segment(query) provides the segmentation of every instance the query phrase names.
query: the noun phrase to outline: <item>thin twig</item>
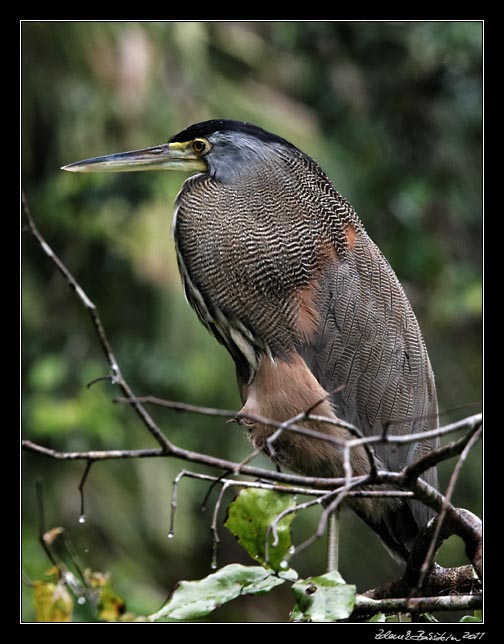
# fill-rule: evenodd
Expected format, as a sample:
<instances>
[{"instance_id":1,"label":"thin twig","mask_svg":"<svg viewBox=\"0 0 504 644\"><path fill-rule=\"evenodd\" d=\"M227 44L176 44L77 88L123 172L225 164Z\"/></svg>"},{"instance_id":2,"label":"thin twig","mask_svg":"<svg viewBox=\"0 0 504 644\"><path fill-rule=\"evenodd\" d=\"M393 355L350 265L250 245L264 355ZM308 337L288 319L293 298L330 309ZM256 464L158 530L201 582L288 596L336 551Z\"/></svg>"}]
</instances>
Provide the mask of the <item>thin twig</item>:
<instances>
[{"instance_id":1,"label":"thin twig","mask_svg":"<svg viewBox=\"0 0 504 644\"><path fill-rule=\"evenodd\" d=\"M266 529L264 546L265 558L265 563L268 564L270 560L269 558L270 536L273 536L272 547L278 546L279 538L277 527L280 521L286 516L309 508L321 504L324 499L334 494L332 492L328 492L321 497L301 503L296 503L280 512ZM295 553L295 548L292 548L284 557L284 561L287 563Z\"/></svg>"},{"instance_id":2,"label":"thin twig","mask_svg":"<svg viewBox=\"0 0 504 644\"><path fill-rule=\"evenodd\" d=\"M198 480L211 481L218 484L223 484L231 485L238 487L270 490L288 494L302 494L310 496L325 496L327 492L319 489L289 485L289 486L263 481L253 481L229 479L224 478L187 470L182 470L179 474L189 478L193 478ZM401 493L404 494L412 494L410 493Z\"/></svg>"},{"instance_id":3,"label":"thin twig","mask_svg":"<svg viewBox=\"0 0 504 644\"><path fill-rule=\"evenodd\" d=\"M355 477L355 480L341 487L337 492L335 499L327 504L322 514L316 531L313 535L297 546L295 548L293 555L296 555L303 551L321 538L325 532L329 515L341 506L341 504L346 497L348 492L357 486L369 483L370 476L362 476L360 477Z\"/></svg>"},{"instance_id":4,"label":"thin twig","mask_svg":"<svg viewBox=\"0 0 504 644\"><path fill-rule=\"evenodd\" d=\"M131 404L135 401L144 404L151 404L168 408L178 412L186 412L249 421L278 429L267 440L268 447L274 452L273 444L285 430L334 444L344 449L345 478L349 479L349 471L348 460L351 450L362 446L365 450L370 466L370 474L374 477L377 472L377 466L376 457L372 448L372 444L389 443L406 444L426 439L438 437L464 429L468 427L473 428L481 423L482 415L480 413L442 427L427 431L404 435L391 435L387 433L370 436L363 436L361 430L343 420L322 416L312 415L305 411L286 421L280 422L260 416L223 409L205 407L162 399L152 396L141 396L133 400L125 398L116 398L115 402ZM292 424L306 419L340 427L359 437L351 440L344 440L329 434ZM244 466L264 450L263 446L256 449L238 464L235 473L240 472ZM451 456L447 452L441 454L436 463Z\"/></svg>"},{"instance_id":5,"label":"thin twig","mask_svg":"<svg viewBox=\"0 0 504 644\"><path fill-rule=\"evenodd\" d=\"M85 514L84 491L84 486L90 471L92 465L94 461L92 460L88 460L83 474L79 484L78 488L80 495L80 511L79 522L84 524L85 520Z\"/></svg>"},{"instance_id":6,"label":"thin twig","mask_svg":"<svg viewBox=\"0 0 504 644\"><path fill-rule=\"evenodd\" d=\"M64 452L43 446L28 440L22 440L22 449L43 455L47 457L59 460L78 460L97 461L136 458L148 458L168 456L166 452L160 448L137 449L131 450L96 450L76 452Z\"/></svg>"},{"instance_id":7,"label":"thin twig","mask_svg":"<svg viewBox=\"0 0 504 644\"><path fill-rule=\"evenodd\" d=\"M177 501L178 487L181 480L184 476L188 475L188 472L184 469L179 472L175 478L173 483L171 500L170 505L170 525L168 534L168 538L174 538L175 516L177 506Z\"/></svg>"},{"instance_id":8,"label":"thin twig","mask_svg":"<svg viewBox=\"0 0 504 644\"><path fill-rule=\"evenodd\" d=\"M352 447L367 444L373 444L385 442L388 444L406 444L443 436L447 434L467 429L472 429L475 425L478 426L482 423L482 414L478 413L446 425L430 430L410 434L388 435L383 439L382 435L376 435L366 436L360 439L349 441L349 446Z\"/></svg>"},{"instance_id":9,"label":"thin twig","mask_svg":"<svg viewBox=\"0 0 504 644\"><path fill-rule=\"evenodd\" d=\"M280 422L261 416L238 412L233 410L214 408L167 400L148 395L131 398L116 397L113 402L128 404L136 402L143 404L150 404L167 408L177 412L185 412L208 416L215 416L240 420L245 420L283 430L286 423L292 422L292 420ZM346 429L351 433L355 432L360 438L345 441L324 433L297 426L289 426L290 431L330 442L342 447L348 444L350 448L382 443L384 439L381 434L363 436L359 429L353 425L341 419L309 414L309 420L336 426ZM437 437L471 428L481 423L483 414L479 413L434 429L415 433L400 435L386 435L385 443L406 444ZM305 416L303 412L297 416Z\"/></svg>"},{"instance_id":10,"label":"thin twig","mask_svg":"<svg viewBox=\"0 0 504 644\"><path fill-rule=\"evenodd\" d=\"M278 545L279 541L279 537L277 527L280 521L287 515L298 512L323 503L323 501L329 498L335 494L332 490L331 492L327 492L315 499L299 503L294 504L285 509L278 514L267 528L266 535L267 540L266 544L269 544L269 536L271 532L273 539L272 544L274 547ZM268 557L266 557L266 561L268 561Z\"/></svg>"},{"instance_id":11,"label":"thin twig","mask_svg":"<svg viewBox=\"0 0 504 644\"><path fill-rule=\"evenodd\" d=\"M213 538L211 568L215 570L217 567L217 554L220 541L217 524L218 515L222 502L225 493L228 488L236 482L233 481L227 481L222 486L215 504L213 513L212 515L211 530Z\"/></svg>"},{"instance_id":12,"label":"thin twig","mask_svg":"<svg viewBox=\"0 0 504 644\"><path fill-rule=\"evenodd\" d=\"M23 449L41 454L47 457L63 460L91 460L96 461L117 459L164 457L175 457L190 462L199 463L227 471L233 472L238 468L239 463L188 450L173 446L172 451L168 453L162 449L117 450L77 452L63 452L43 446L25 439L22 443ZM308 477L300 475L286 473L249 466L243 466L241 474L292 484L320 486L322 488L331 488L345 481L341 478Z\"/></svg>"},{"instance_id":13,"label":"thin twig","mask_svg":"<svg viewBox=\"0 0 504 644\"><path fill-rule=\"evenodd\" d=\"M422 587L424 581L428 572L432 566L436 550L436 545L447 511L448 505L450 502L462 467L470 451L481 435L482 431L480 427L472 434L460 453L459 457L451 475L444 497L441 509L437 518L434 532L424 561L421 567L418 582L411 592L412 596L418 593Z\"/></svg>"},{"instance_id":14,"label":"thin twig","mask_svg":"<svg viewBox=\"0 0 504 644\"><path fill-rule=\"evenodd\" d=\"M238 487L270 490L288 494L295 494L320 497L324 497L335 494L333 490L329 492L320 489L290 485L288 486L259 480L253 481L230 479L192 471L184 469L180 471L176 478L179 479L183 477L192 478L197 480L208 481L218 484L223 484L231 485ZM410 491L383 489L381 490L377 489L367 490L355 490L348 492L348 496L353 497L372 497L409 498L413 498L413 493Z\"/></svg>"},{"instance_id":15,"label":"thin twig","mask_svg":"<svg viewBox=\"0 0 504 644\"><path fill-rule=\"evenodd\" d=\"M469 441L471 441L474 434L479 431L479 436L481 433L481 426L482 418L469 424L469 429L467 433L459 439L446 444L420 457L404 470L405 480L409 481L421 476L424 472L433 467L442 461L461 453Z\"/></svg>"},{"instance_id":16,"label":"thin twig","mask_svg":"<svg viewBox=\"0 0 504 644\"><path fill-rule=\"evenodd\" d=\"M186 403L165 400L152 396L140 396L142 397L128 398L115 397L114 402L119 403L130 404L139 403L143 405L150 404L167 408L179 412L185 412L194 413L207 416L215 416L234 419L239 421L244 420L274 428L283 430L287 429L286 425L289 424L288 431L332 443L340 447L344 447L346 441L329 434L292 424L292 420L280 422L266 417L231 410L203 407ZM334 425L346 428L345 426L340 424L336 419L327 417L315 417L309 416L310 420L317 418L328 419ZM306 412L302 412L294 418L304 418Z\"/></svg>"},{"instance_id":17,"label":"thin twig","mask_svg":"<svg viewBox=\"0 0 504 644\"><path fill-rule=\"evenodd\" d=\"M91 317L100 345L111 370L111 379L113 383L117 384L127 398L134 400L134 394L122 374L96 307L67 267L51 248L39 231L31 215L27 201L23 192L22 197L23 209L28 223L29 229L43 251L50 259L75 293ZM144 424L165 451L171 451L172 443L166 438L150 415L140 402L132 402L132 405Z\"/></svg>"},{"instance_id":18,"label":"thin twig","mask_svg":"<svg viewBox=\"0 0 504 644\"><path fill-rule=\"evenodd\" d=\"M351 462L351 450L347 443L344 448L343 453L343 468L345 480L345 485L348 485L352 478L353 474L353 470ZM376 474L376 467L375 472Z\"/></svg>"}]
</instances>

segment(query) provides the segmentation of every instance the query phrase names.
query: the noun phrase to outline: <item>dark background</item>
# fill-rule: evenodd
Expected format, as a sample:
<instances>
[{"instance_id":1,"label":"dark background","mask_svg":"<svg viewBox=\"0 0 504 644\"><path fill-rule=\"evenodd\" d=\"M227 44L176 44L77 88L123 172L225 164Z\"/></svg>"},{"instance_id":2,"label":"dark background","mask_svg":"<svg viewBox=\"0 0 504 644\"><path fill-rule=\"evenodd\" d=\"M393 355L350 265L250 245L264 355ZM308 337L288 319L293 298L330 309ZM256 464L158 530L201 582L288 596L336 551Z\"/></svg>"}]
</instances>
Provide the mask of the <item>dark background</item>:
<instances>
[{"instance_id":1,"label":"dark background","mask_svg":"<svg viewBox=\"0 0 504 644\"><path fill-rule=\"evenodd\" d=\"M191 123L217 117L251 121L288 139L319 161L338 189L352 204L404 284L421 324L436 375L441 411L481 400L482 72L482 24L475 22L23 22L22 27L22 182L37 225L97 306L124 374L136 393L216 407L240 408L232 363L225 350L207 334L183 299L170 232L173 201L186 175L175 173L136 173L124 175L75 175L59 171L61 165L88 157L159 144ZM210 573L212 498L205 513L200 510L207 485L187 480L181 484L175 538L167 540L172 479L186 463L166 459L110 462L93 465L86 487L86 523L78 524L80 509L77 487L85 464L60 462L23 454L23 569L30 579L39 579L51 565L37 541L35 479L43 476L48 527L65 527L84 566L111 573L115 589L126 599L128 610L143 615L156 610L179 579L198 579ZM86 312L29 235L22 235L23 437L60 450L114 449L155 446L131 410L111 403L118 391L108 382L86 387L87 382L108 372ZM238 461L249 452L244 430L219 420L152 410L170 440L183 447ZM375 537L352 516L344 514L340 571L362 591L396 575L399 571ZM285 621L294 601L288 587L282 587L264 597L240 599L210 616L213 621ZM453 501L481 515L481 452L476 448L463 468ZM321 542L292 562L303 576L323 573L325 544ZM222 526L219 564L251 561ZM319 514L313 510L297 518L293 525L295 543L314 531ZM447 566L465 563L462 545L453 538L444 547L438 560ZM23 587L23 619L33 619L31 589ZM443 414L442 423L478 411L479 404ZM441 490L445 487L453 462L441 468ZM75 619L88 620L90 615L78 606Z\"/></svg>"}]
</instances>

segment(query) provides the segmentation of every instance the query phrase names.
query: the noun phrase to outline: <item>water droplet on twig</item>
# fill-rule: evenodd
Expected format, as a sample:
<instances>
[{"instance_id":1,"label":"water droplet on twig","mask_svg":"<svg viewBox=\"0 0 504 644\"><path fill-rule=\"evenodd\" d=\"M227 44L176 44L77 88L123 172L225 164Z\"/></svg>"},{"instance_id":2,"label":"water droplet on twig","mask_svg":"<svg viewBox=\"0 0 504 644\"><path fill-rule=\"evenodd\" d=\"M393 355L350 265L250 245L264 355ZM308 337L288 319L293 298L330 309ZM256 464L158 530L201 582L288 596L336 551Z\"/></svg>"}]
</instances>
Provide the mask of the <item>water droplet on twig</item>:
<instances>
[{"instance_id":1,"label":"water droplet on twig","mask_svg":"<svg viewBox=\"0 0 504 644\"><path fill-rule=\"evenodd\" d=\"M77 603L80 605L82 605L86 603L86 598L84 596L80 596L77 600Z\"/></svg>"},{"instance_id":2,"label":"water droplet on twig","mask_svg":"<svg viewBox=\"0 0 504 644\"><path fill-rule=\"evenodd\" d=\"M168 539L173 539L174 537L174 533L171 531L170 531L167 536Z\"/></svg>"},{"instance_id":3,"label":"water droplet on twig","mask_svg":"<svg viewBox=\"0 0 504 644\"><path fill-rule=\"evenodd\" d=\"M84 524L86 522L86 518L84 514L81 514L79 517L78 521L80 524Z\"/></svg>"}]
</instances>

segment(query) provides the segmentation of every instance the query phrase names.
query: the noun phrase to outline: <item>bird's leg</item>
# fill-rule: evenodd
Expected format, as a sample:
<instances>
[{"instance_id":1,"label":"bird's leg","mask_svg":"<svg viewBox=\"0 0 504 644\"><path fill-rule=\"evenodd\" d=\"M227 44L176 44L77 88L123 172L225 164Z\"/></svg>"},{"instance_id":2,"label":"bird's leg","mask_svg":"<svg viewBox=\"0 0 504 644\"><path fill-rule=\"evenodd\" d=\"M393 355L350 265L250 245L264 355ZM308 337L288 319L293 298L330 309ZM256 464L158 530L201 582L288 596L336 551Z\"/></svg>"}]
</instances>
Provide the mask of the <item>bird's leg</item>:
<instances>
[{"instance_id":1,"label":"bird's leg","mask_svg":"<svg viewBox=\"0 0 504 644\"><path fill-rule=\"evenodd\" d=\"M340 511L338 507L337 509L330 513L328 520L328 531L327 554L327 572L330 572L334 570L338 570L339 558L339 541L340 519Z\"/></svg>"}]
</instances>

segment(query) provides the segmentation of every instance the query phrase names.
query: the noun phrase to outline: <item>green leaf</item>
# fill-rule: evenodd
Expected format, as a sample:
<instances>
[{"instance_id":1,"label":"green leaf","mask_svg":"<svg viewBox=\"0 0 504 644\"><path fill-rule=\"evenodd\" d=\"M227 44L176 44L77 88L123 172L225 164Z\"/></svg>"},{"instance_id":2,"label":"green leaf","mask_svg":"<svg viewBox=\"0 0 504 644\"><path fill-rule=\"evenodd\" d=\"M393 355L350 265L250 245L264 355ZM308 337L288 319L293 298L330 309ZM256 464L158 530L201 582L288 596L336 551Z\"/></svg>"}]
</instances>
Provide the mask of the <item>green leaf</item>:
<instances>
[{"instance_id":1,"label":"green leaf","mask_svg":"<svg viewBox=\"0 0 504 644\"><path fill-rule=\"evenodd\" d=\"M478 623L482 622L481 613L481 611L475 611L475 615L466 615L462 617L459 621L461 623ZM476 615L476 613L479 613L479 616Z\"/></svg>"},{"instance_id":2,"label":"green leaf","mask_svg":"<svg viewBox=\"0 0 504 644\"><path fill-rule=\"evenodd\" d=\"M331 622L347 618L352 612L355 604L356 592L356 587L345 583L339 572L333 571L321 576L304 579L292 584L296 599L296 604L291 613L291 620L296 621Z\"/></svg>"},{"instance_id":3,"label":"green leaf","mask_svg":"<svg viewBox=\"0 0 504 644\"><path fill-rule=\"evenodd\" d=\"M386 622L386 615L383 613L381 612L374 615L374 616L367 620L365 621L370 622Z\"/></svg>"},{"instance_id":4,"label":"green leaf","mask_svg":"<svg viewBox=\"0 0 504 644\"><path fill-rule=\"evenodd\" d=\"M285 580L268 572L265 568L257 566L244 566L240 564L231 564L202 579L195 581L183 581L179 582L167 603L157 612L149 616L149 621L154 621L164 617L182 620L192 620L206 615L225 603L245 594L261 594L267 592L276 586L282 584Z\"/></svg>"},{"instance_id":5,"label":"green leaf","mask_svg":"<svg viewBox=\"0 0 504 644\"><path fill-rule=\"evenodd\" d=\"M269 538L268 561L266 561L265 543L267 530L279 514L295 504L294 498L289 495L268 490L247 488L241 491L237 498L229 505L228 516L224 525L228 528L253 559L277 571L283 568L281 564L286 558L291 546L291 537L290 526L296 514L291 513L283 517L276 526L278 537L278 543L273 546L273 534L271 533Z\"/></svg>"}]
</instances>

